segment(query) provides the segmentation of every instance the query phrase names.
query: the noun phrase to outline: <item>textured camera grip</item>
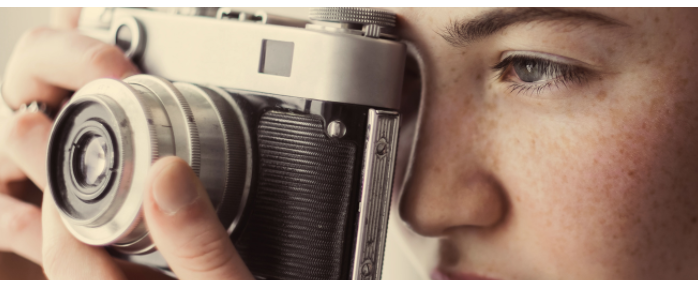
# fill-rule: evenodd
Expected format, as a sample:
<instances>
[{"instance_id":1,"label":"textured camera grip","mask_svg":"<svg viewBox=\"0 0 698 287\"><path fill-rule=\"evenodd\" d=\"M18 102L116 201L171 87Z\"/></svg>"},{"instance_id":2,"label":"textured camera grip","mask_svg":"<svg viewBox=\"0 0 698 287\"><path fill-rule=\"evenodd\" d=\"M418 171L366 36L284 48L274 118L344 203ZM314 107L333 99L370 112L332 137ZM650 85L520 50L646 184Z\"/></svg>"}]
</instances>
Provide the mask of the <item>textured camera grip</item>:
<instances>
[{"instance_id":1,"label":"textured camera grip","mask_svg":"<svg viewBox=\"0 0 698 287\"><path fill-rule=\"evenodd\" d=\"M340 279L346 238L345 232L355 164L356 148L355 143L332 140L326 137L322 120L316 116L277 111L269 111L262 116L258 128L259 173L257 188L252 202L248 206L250 212L247 223L236 245L242 257L255 276L270 279Z\"/></svg>"}]
</instances>

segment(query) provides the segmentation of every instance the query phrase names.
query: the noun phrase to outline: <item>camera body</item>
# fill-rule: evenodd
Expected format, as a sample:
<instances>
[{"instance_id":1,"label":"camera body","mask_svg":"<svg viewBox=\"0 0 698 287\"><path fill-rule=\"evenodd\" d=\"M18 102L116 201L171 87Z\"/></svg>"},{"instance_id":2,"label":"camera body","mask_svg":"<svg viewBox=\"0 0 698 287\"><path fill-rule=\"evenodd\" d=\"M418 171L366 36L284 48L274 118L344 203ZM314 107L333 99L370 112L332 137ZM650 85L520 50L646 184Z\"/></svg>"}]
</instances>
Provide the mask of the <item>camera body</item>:
<instances>
[{"instance_id":1,"label":"camera body","mask_svg":"<svg viewBox=\"0 0 698 287\"><path fill-rule=\"evenodd\" d=\"M399 112L406 46L389 33L395 24L395 14L366 8L321 8L312 10L310 18L324 22L315 23L260 13L251 14L224 8L202 8L172 9L168 12L125 8L86 8L80 16L80 32L122 48L145 74L119 80L99 79L78 90L56 121L49 144L49 185L66 227L80 240L89 244L107 246L114 256L168 270L149 238L141 211L144 177L152 162L165 155L176 155L187 161L202 181L238 252L257 279L381 279L400 120Z\"/></svg>"}]
</instances>

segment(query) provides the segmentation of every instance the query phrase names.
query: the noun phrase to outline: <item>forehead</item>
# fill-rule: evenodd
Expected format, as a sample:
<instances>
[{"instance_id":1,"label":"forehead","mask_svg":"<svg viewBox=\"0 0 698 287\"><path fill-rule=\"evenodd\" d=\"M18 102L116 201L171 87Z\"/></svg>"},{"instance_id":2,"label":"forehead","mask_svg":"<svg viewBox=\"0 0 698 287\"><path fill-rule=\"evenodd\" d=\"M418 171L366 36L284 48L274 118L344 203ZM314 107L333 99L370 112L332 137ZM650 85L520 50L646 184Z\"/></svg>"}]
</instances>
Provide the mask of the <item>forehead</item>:
<instances>
[{"instance_id":1,"label":"forehead","mask_svg":"<svg viewBox=\"0 0 698 287\"><path fill-rule=\"evenodd\" d=\"M561 8L560 10L581 14L597 15L621 23L624 28L611 31L605 26L596 24L585 17L543 17L537 20L516 22L479 39L496 38L517 45L525 44L534 46L557 47L567 45L569 49L582 49L580 44L588 45L632 58L652 58L656 62L662 62L695 54L695 48L686 49L698 40L698 8ZM503 11L502 15L511 15L510 11L535 8L391 8L398 16L398 33L401 38L416 44L424 54L431 54L435 57L446 57L444 53L460 53L465 50L450 43L448 38L441 37L455 24L472 22ZM488 44L480 42L479 48L488 49L493 48ZM614 62L620 59L613 57ZM474 51L468 47L468 52ZM690 56L694 60L698 57Z\"/></svg>"},{"instance_id":2,"label":"forehead","mask_svg":"<svg viewBox=\"0 0 698 287\"><path fill-rule=\"evenodd\" d=\"M698 8L563 8L563 10L570 11L582 11L600 14L627 24L633 28L653 29L665 27L682 28L698 28L696 25L690 25L696 23L695 16L698 12ZM518 8L487 8L478 7L474 8L388 8L397 13L402 20L408 22L406 27L401 26L401 28L414 29L431 26L433 28L437 28L446 27L449 23L460 20L470 20L494 11L510 11Z\"/></svg>"},{"instance_id":3,"label":"forehead","mask_svg":"<svg viewBox=\"0 0 698 287\"><path fill-rule=\"evenodd\" d=\"M498 10L513 10L518 8L499 8L477 7L457 7L453 8L447 7L444 8L440 7L430 8L432 7L397 7L395 8L385 8L405 17L412 18L425 18L431 21L447 21L451 18L456 17L474 17L483 13ZM621 20L636 18L644 18L650 15L667 16L684 11L693 10L693 14L698 9L694 8L686 8L682 9L678 8L561 8L565 10L576 11L587 11L599 13L618 18Z\"/></svg>"}]
</instances>

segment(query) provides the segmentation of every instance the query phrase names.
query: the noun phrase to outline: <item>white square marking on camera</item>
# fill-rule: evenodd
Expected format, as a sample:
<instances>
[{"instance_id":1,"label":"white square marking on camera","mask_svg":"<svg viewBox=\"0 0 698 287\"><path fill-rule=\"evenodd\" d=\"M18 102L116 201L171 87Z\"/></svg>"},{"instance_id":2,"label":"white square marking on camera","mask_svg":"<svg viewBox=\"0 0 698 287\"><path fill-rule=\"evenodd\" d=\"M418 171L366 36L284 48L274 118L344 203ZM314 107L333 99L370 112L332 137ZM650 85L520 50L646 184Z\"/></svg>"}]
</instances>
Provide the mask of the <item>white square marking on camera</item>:
<instances>
[{"instance_id":1,"label":"white square marking on camera","mask_svg":"<svg viewBox=\"0 0 698 287\"><path fill-rule=\"evenodd\" d=\"M292 42L287 42L263 39L260 61L259 72L261 73L286 77L290 77L293 59L294 43Z\"/></svg>"}]
</instances>

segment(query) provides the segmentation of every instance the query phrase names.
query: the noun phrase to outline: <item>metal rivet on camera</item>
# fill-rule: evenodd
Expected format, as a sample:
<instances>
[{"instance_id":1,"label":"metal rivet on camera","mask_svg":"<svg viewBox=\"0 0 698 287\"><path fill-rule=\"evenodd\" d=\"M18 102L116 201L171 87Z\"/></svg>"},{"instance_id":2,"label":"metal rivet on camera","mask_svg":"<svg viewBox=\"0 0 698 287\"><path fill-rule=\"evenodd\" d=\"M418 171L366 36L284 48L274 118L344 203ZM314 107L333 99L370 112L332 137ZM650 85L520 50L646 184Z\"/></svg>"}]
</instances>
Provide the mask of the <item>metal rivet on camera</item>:
<instances>
[{"instance_id":1,"label":"metal rivet on camera","mask_svg":"<svg viewBox=\"0 0 698 287\"><path fill-rule=\"evenodd\" d=\"M370 278L372 274L373 265L371 260L369 259L368 259L364 261L361 267L361 274L364 278L365 279L370 279Z\"/></svg>"},{"instance_id":2,"label":"metal rivet on camera","mask_svg":"<svg viewBox=\"0 0 698 287\"><path fill-rule=\"evenodd\" d=\"M388 144L385 138L381 138L376 144L376 154L380 156L387 154L388 150Z\"/></svg>"},{"instance_id":3,"label":"metal rivet on camera","mask_svg":"<svg viewBox=\"0 0 698 287\"><path fill-rule=\"evenodd\" d=\"M346 133L346 131L347 131L345 126L342 122L337 120L332 122L328 124L327 128L327 132L330 137L335 138L339 138L343 137Z\"/></svg>"}]
</instances>

